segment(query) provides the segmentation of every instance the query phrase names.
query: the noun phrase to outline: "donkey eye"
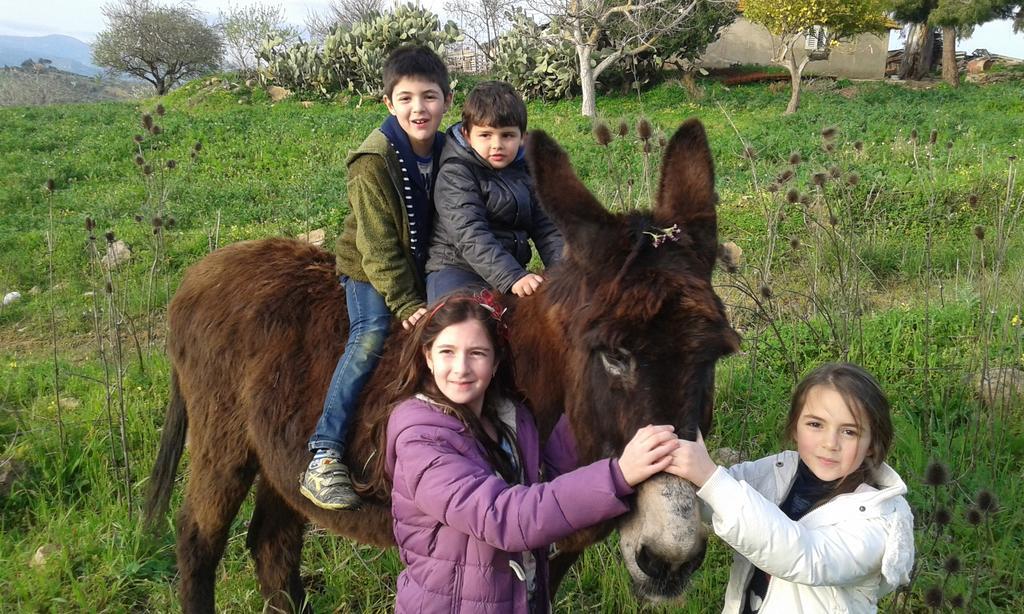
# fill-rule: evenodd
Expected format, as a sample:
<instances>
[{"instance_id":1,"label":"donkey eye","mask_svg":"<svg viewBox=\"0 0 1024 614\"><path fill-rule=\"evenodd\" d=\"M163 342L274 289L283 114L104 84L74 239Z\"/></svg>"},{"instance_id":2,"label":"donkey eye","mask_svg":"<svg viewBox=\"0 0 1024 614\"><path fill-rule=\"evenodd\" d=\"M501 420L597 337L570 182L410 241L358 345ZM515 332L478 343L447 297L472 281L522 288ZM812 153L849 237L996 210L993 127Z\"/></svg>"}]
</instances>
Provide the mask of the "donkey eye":
<instances>
[{"instance_id":1,"label":"donkey eye","mask_svg":"<svg viewBox=\"0 0 1024 614\"><path fill-rule=\"evenodd\" d=\"M630 379L636 367L635 361L631 353L624 349L620 348L617 348L599 352L602 364L606 372L612 377Z\"/></svg>"}]
</instances>

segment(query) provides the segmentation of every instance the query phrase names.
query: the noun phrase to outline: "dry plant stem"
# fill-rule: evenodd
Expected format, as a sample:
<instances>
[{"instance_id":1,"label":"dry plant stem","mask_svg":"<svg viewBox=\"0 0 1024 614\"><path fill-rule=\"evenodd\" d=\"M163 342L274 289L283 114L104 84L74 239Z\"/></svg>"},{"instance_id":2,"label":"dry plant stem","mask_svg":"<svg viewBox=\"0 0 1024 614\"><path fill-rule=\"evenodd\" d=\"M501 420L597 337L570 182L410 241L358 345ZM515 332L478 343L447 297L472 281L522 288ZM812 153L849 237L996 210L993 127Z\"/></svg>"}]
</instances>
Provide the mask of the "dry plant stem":
<instances>
[{"instance_id":1,"label":"dry plant stem","mask_svg":"<svg viewBox=\"0 0 1024 614\"><path fill-rule=\"evenodd\" d=\"M90 267L93 273L89 278L93 280L92 303L93 327L99 356L103 367L103 378L102 383L105 395L105 408L108 428L112 466L117 466L118 460L115 442L117 438L113 417L109 359L106 352L101 325L102 320L100 312L99 293L100 289L96 286L95 282L97 271L104 271L98 252L95 245L95 238L90 236L89 244ZM104 278L104 285L110 283L109 279Z\"/></svg>"},{"instance_id":2,"label":"dry plant stem","mask_svg":"<svg viewBox=\"0 0 1024 614\"><path fill-rule=\"evenodd\" d=\"M759 293L752 288L748 280L740 274L731 274L735 283L723 285L724 287L736 290L748 297L756 306L756 313L760 314L774 334L784 355L788 357L787 361L795 384L799 378L799 370L792 358L793 353L789 351L788 347L769 309L771 300L762 301Z\"/></svg>"},{"instance_id":3,"label":"dry plant stem","mask_svg":"<svg viewBox=\"0 0 1024 614\"><path fill-rule=\"evenodd\" d=\"M61 393L56 326L55 307L54 259L53 198L52 190L47 189L47 196L49 215L49 225L47 236L48 269L50 294L49 299L50 325L53 367L53 382L55 398L56 416L60 445L60 453L64 456L66 444L66 435L63 421L60 391Z\"/></svg>"},{"instance_id":4,"label":"dry plant stem","mask_svg":"<svg viewBox=\"0 0 1024 614\"><path fill-rule=\"evenodd\" d=\"M127 430L126 407L124 395L123 367L124 365L121 338L120 319L116 305L116 287L111 284L108 296L108 309L109 329L112 335L114 354L114 364L116 376L115 387L118 402L120 441L123 465L124 484L129 515L131 515L133 507L132 500L130 459L128 453Z\"/></svg>"},{"instance_id":5,"label":"dry plant stem","mask_svg":"<svg viewBox=\"0 0 1024 614\"><path fill-rule=\"evenodd\" d=\"M219 208L217 211L215 224L213 236L213 242L211 251L216 250L219 246L219 236L221 221L221 211Z\"/></svg>"}]
</instances>

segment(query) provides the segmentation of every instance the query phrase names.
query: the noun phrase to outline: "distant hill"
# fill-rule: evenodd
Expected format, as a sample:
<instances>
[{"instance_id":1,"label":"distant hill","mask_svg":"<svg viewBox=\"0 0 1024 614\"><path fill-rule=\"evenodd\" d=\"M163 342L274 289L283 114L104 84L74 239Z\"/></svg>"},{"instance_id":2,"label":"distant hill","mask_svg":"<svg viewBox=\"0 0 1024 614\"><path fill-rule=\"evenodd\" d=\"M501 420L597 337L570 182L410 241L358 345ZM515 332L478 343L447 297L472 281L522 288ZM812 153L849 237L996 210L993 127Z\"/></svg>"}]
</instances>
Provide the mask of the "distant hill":
<instances>
[{"instance_id":1,"label":"distant hill","mask_svg":"<svg viewBox=\"0 0 1024 614\"><path fill-rule=\"evenodd\" d=\"M28 106L56 104L98 102L102 101L136 99L152 95L153 87L139 81L128 81L103 74L99 74L91 77L68 72L49 66L37 64L30 68L10 67L0 67L0 107L11 106Z\"/></svg>"},{"instance_id":2,"label":"distant hill","mask_svg":"<svg viewBox=\"0 0 1024 614\"><path fill-rule=\"evenodd\" d=\"M73 37L61 35L36 36L32 37L0 35L0 66L19 66L27 59L37 60L41 58L53 61L53 66L67 72L88 76L100 74L104 70L91 64L91 49L89 45Z\"/></svg>"}]
</instances>

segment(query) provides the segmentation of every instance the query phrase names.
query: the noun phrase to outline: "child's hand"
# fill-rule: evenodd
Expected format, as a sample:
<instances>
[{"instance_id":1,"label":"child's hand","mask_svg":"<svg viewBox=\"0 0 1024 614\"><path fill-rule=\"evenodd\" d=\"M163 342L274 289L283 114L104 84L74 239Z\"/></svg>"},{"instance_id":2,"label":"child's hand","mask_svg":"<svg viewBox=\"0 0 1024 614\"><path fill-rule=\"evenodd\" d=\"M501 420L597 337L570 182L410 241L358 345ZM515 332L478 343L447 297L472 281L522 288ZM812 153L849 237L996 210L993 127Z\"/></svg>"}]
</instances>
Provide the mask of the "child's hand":
<instances>
[{"instance_id":1,"label":"child's hand","mask_svg":"<svg viewBox=\"0 0 1024 614\"><path fill-rule=\"evenodd\" d=\"M540 285L545 280L538 274L528 273L514 283L511 289L512 293L520 297L528 296L535 292Z\"/></svg>"},{"instance_id":2,"label":"child's hand","mask_svg":"<svg viewBox=\"0 0 1024 614\"><path fill-rule=\"evenodd\" d=\"M672 453L680 443L674 432L674 427L670 425L648 425L638 430L632 439L625 447L618 461L623 477L630 486L634 486L668 467L673 459Z\"/></svg>"},{"instance_id":3,"label":"child's hand","mask_svg":"<svg viewBox=\"0 0 1024 614\"><path fill-rule=\"evenodd\" d=\"M689 481L700 489L717 469L717 465L710 457L699 429L696 442L679 439L679 445L672 453L672 461L665 471Z\"/></svg>"},{"instance_id":4,"label":"child's hand","mask_svg":"<svg viewBox=\"0 0 1024 614\"><path fill-rule=\"evenodd\" d=\"M407 318L402 321L402 325L405 330L408 330L415 326L416 323L427 313L427 309L425 307L421 307Z\"/></svg>"}]
</instances>

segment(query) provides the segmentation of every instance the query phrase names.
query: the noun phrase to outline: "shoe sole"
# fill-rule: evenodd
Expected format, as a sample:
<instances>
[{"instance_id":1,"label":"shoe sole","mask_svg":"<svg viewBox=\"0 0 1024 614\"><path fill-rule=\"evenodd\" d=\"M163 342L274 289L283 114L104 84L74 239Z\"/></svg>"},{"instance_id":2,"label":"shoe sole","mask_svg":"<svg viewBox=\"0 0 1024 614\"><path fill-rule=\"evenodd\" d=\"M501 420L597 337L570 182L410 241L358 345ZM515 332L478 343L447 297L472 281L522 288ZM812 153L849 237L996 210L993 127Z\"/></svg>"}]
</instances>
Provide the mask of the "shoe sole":
<instances>
[{"instance_id":1,"label":"shoe sole","mask_svg":"<svg viewBox=\"0 0 1024 614\"><path fill-rule=\"evenodd\" d=\"M332 504L321 501L315 497L311 491L306 488L304 484L300 484L299 490L302 495L319 508L334 511L349 511L356 510L361 506L358 503L354 504Z\"/></svg>"}]
</instances>

